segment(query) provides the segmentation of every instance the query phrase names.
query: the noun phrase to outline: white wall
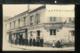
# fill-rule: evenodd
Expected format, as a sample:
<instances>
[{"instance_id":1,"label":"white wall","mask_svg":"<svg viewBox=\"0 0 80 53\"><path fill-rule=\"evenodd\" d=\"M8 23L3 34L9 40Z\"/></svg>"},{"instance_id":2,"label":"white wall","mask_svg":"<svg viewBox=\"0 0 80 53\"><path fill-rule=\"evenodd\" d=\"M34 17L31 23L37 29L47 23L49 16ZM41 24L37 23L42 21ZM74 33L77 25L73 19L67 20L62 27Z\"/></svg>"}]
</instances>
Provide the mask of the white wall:
<instances>
[{"instance_id":1,"label":"white wall","mask_svg":"<svg viewBox=\"0 0 80 53\"><path fill-rule=\"evenodd\" d=\"M34 28L30 28L28 31L28 39L32 38L35 39L36 39L37 35L37 30L38 30L42 31L40 33L40 38L45 38L43 37L44 35L43 36L44 30L43 32L44 28L42 27L35 27L35 30ZM33 36L31 38L30 33L32 30L32 34Z\"/></svg>"},{"instance_id":2,"label":"white wall","mask_svg":"<svg viewBox=\"0 0 80 53\"><path fill-rule=\"evenodd\" d=\"M74 42L74 38L75 40L74 36L71 35L70 31L73 30L74 30L74 28L70 28L64 27L55 33L57 34L55 35L50 35L50 31L45 30L44 29L42 33L43 33L45 43L46 41L49 42L53 42L53 40L57 41L58 40L62 40L69 41L70 40Z\"/></svg>"},{"instance_id":3,"label":"white wall","mask_svg":"<svg viewBox=\"0 0 80 53\"><path fill-rule=\"evenodd\" d=\"M59 17L58 22L60 19L61 18L62 18L62 22L63 21L68 18L71 17L75 17L75 11L74 13L75 9L75 6L73 5L46 5L46 17L49 17L46 19L48 19L48 21L50 16Z\"/></svg>"},{"instance_id":4,"label":"white wall","mask_svg":"<svg viewBox=\"0 0 80 53\"><path fill-rule=\"evenodd\" d=\"M35 26L34 20L35 22L36 17L35 19L36 15L36 14L40 14L40 23L44 23L45 20L46 22L45 17L45 9L41 9L37 11L30 14L29 13L28 19L28 23L30 23L29 19L30 21L30 16L34 15L33 16L33 23Z\"/></svg>"}]
</instances>

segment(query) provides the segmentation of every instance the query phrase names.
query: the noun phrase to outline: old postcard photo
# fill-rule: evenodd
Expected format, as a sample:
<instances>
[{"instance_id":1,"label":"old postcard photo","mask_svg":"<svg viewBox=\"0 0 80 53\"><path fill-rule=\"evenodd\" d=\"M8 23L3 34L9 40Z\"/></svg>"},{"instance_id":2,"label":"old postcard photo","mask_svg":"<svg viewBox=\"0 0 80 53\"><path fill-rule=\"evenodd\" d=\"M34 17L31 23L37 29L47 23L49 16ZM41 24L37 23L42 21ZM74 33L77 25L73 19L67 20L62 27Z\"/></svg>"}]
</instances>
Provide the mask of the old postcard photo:
<instances>
[{"instance_id":1,"label":"old postcard photo","mask_svg":"<svg viewBox=\"0 0 80 53\"><path fill-rule=\"evenodd\" d=\"M61 4L3 4L3 51L75 51L75 23L74 25L75 19L75 5L73 4L65 4L67 5ZM57 1L54 2L57 3Z\"/></svg>"}]
</instances>

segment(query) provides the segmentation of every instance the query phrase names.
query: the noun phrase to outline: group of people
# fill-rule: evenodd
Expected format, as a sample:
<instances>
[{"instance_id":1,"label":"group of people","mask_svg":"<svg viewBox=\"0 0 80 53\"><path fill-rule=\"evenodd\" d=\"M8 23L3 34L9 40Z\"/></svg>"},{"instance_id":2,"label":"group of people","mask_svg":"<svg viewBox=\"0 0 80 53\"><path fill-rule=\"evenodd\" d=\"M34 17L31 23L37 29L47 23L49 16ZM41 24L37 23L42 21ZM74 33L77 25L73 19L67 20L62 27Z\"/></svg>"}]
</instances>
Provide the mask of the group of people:
<instances>
[{"instance_id":1,"label":"group of people","mask_svg":"<svg viewBox=\"0 0 80 53\"><path fill-rule=\"evenodd\" d=\"M9 42L12 44L17 44L22 45L35 46L39 46L43 47L43 39L38 38L36 39L25 39L21 38L13 39L9 38Z\"/></svg>"}]
</instances>

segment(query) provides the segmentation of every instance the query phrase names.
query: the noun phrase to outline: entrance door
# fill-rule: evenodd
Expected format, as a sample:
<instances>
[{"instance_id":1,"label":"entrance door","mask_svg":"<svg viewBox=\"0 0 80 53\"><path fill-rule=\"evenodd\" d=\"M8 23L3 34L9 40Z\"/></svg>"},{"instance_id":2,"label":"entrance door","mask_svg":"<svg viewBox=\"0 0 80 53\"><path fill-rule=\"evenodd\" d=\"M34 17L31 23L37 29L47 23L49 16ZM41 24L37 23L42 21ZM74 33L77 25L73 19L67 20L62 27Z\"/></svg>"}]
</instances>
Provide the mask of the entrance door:
<instances>
[{"instance_id":1,"label":"entrance door","mask_svg":"<svg viewBox=\"0 0 80 53\"><path fill-rule=\"evenodd\" d=\"M40 30L38 30L37 33L37 40L36 45L39 46L40 46Z\"/></svg>"},{"instance_id":2,"label":"entrance door","mask_svg":"<svg viewBox=\"0 0 80 53\"><path fill-rule=\"evenodd\" d=\"M23 34L21 32L20 37L21 40L23 38Z\"/></svg>"},{"instance_id":3,"label":"entrance door","mask_svg":"<svg viewBox=\"0 0 80 53\"><path fill-rule=\"evenodd\" d=\"M27 39L28 37L28 29L25 29L25 33Z\"/></svg>"},{"instance_id":4,"label":"entrance door","mask_svg":"<svg viewBox=\"0 0 80 53\"><path fill-rule=\"evenodd\" d=\"M23 34L21 33L20 32L20 37L19 42L22 46L23 42L23 40L22 42L23 38Z\"/></svg>"}]
</instances>

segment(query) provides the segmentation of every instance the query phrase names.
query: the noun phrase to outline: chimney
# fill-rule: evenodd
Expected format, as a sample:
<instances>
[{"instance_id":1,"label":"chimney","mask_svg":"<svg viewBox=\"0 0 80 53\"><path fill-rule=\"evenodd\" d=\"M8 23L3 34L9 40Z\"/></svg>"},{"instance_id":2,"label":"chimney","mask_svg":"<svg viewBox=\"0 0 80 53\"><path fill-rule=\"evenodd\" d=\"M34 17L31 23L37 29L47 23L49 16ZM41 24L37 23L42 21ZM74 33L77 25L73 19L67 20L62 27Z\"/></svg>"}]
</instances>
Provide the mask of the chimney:
<instances>
[{"instance_id":1,"label":"chimney","mask_svg":"<svg viewBox=\"0 0 80 53\"><path fill-rule=\"evenodd\" d=\"M30 4L28 4L28 13L30 10Z\"/></svg>"}]
</instances>

